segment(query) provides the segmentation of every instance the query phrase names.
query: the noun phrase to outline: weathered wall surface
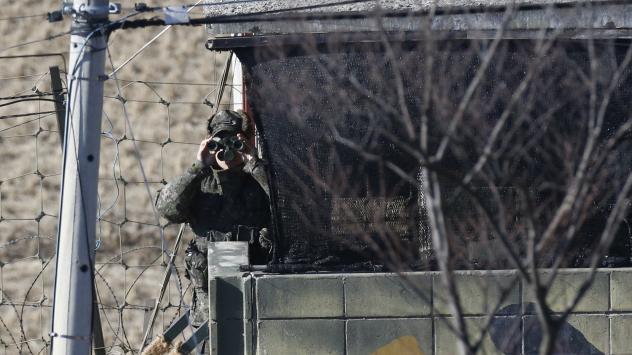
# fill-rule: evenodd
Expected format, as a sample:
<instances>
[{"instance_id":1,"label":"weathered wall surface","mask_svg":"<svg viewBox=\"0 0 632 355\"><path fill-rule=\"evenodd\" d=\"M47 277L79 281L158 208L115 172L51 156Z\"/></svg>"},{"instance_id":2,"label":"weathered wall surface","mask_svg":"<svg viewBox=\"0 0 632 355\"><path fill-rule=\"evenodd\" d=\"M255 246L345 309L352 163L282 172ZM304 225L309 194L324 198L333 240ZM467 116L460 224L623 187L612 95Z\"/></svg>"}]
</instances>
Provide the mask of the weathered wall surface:
<instances>
[{"instance_id":1,"label":"weathered wall surface","mask_svg":"<svg viewBox=\"0 0 632 355\"><path fill-rule=\"evenodd\" d=\"M283 0L250 2L229 0L207 1L206 12L209 16L253 14L259 12L266 12L293 9L304 12L342 12L365 11L379 9L385 11L421 11L431 9L433 6L437 8L482 7L505 6L512 2L516 5L572 4L579 2L575 0L518 0L514 1L500 0L389 0L354 1L334 0ZM596 3L601 2L606 3L610 0L597 0Z\"/></svg>"},{"instance_id":2,"label":"weathered wall surface","mask_svg":"<svg viewBox=\"0 0 632 355\"><path fill-rule=\"evenodd\" d=\"M455 354L456 340L446 321L451 315L437 272L414 273L277 275L249 273L238 276L225 276L211 280L213 295L211 315L215 351L219 354L398 354L407 349L414 354ZM513 271L469 271L455 273L461 294L464 314L473 340L487 324L489 314L495 314L482 343L481 353L496 354L535 354L541 334L532 304L533 297ZM560 338L565 350L575 354L580 349L586 353L629 354L632 348L632 274L629 269L603 269L598 271L592 286L564 326ZM549 301L554 311L561 312L566 308L584 280L590 275L587 269L562 270L551 289Z\"/></svg>"},{"instance_id":3,"label":"weathered wall surface","mask_svg":"<svg viewBox=\"0 0 632 355\"><path fill-rule=\"evenodd\" d=\"M396 32L405 31L410 32L427 30L429 22L421 20L435 3L435 11L430 21L430 28L434 31L480 31L461 34L466 37L490 37L481 31L496 31L502 28L507 32L503 36L509 38L530 38L543 35L537 30L548 29L562 29L569 32L555 34L562 37L582 38L589 35L595 37L630 37L629 30L632 26L632 5L607 0L591 2L591 7L577 0L529 0L515 1L516 8L512 8L511 16L507 16L507 1L497 0L380 1L355 2L337 6L341 1L304 0L299 2L286 0L225 4L205 7L207 16L225 16L220 22L208 26L209 35L213 37L236 33L246 33L258 35L310 33L374 32L379 31ZM231 21L231 16L246 15L237 21Z\"/></svg>"}]
</instances>

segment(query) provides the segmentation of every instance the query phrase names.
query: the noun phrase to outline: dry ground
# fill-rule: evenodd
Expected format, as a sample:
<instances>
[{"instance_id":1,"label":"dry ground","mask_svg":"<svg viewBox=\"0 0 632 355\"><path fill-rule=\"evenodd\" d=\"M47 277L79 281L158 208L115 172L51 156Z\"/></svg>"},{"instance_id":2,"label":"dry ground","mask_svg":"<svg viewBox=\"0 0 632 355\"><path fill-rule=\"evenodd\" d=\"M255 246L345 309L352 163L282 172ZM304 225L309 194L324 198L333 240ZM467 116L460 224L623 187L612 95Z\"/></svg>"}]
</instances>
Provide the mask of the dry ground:
<instances>
[{"instance_id":1,"label":"dry ground","mask_svg":"<svg viewBox=\"0 0 632 355\"><path fill-rule=\"evenodd\" d=\"M0 119L0 296L0 353L41 353L50 328L50 309L54 276L54 254L59 196L61 153L59 135L54 114ZM139 344L146 304L157 294L162 272L161 237L137 160L130 132L125 129L125 117L114 80L107 80L100 163L100 184L99 191L102 219L98 233L101 243L97 252L100 274L96 279L104 308L102 315L108 345ZM118 73L127 109L152 196L161 185L183 171L194 157L196 143L204 136L204 124L211 110L202 100L209 94L212 101L224 55L209 52L204 46L206 35L204 29L183 27L170 30ZM22 15L41 14L57 9L61 2L21 1L0 0L0 56L51 53L61 53L63 57L0 58L0 98L50 91L49 66L57 65L65 71L69 40L67 36L6 50L10 46L68 31L70 21L49 24L43 16L20 19L7 19ZM115 32L108 42L113 63L116 67L159 32L161 27ZM53 110L53 103L45 101L26 101L0 107L0 116ZM174 285L163 305L169 306L159 326L170 321L180 300L179 292ZM165 246L170 249L178 226L164 228ZM124 8L133 8L133 1L123 1ZM125 346L112 349L112 353L125 351ZM150 6L167 3L148 0ZM0 100L0 106L14 100ZM108 60L106 72L113 71Z\"/></svg>"}]
</instances>

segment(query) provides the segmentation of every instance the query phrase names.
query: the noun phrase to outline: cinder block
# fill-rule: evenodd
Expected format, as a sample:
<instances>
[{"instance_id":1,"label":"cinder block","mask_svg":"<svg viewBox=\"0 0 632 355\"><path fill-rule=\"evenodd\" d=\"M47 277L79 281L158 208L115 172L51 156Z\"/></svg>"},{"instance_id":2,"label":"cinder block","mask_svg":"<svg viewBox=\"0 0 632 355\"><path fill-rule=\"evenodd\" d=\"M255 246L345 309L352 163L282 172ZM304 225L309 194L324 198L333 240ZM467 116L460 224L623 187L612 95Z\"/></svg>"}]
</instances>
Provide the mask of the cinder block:
<instances>
[{"instance_id":1,"label":"cinder block","mask_svg":"<svg viewBox=\"0 0 632 355\"><path fill-rule=\"evenodd\" d=\"M617 315L610 318L610 330L611 354L615 355L632 354L632 315Z\"/></svg>"},{"instance_id":2,"label":"cinder block","mask_svg":"<svg viewBox=\"0 0 632 355\"><path fill-rule=\"evenodd\" d=\"M556 351L565 354L609 354L609 321L607 315L574 315L569 317L568 321L563 325L561 331L557 336ZM542 328L536 316L524 316L524 344L525 354L530 355L537 355L542 337Z\"/></svg>"},{"instance_id":3,"label":"cinder block","mask_svg":"<svg viewBox=\"0 0 632 355\"><path fill-rule=\"evenodd\" d=\"M211 320L210 322L209 320L209 354L212 355L219 355L217 344L218 338L218 334L217 323Z\"/></svg>"},{"instance_id":4,"label":"cinder block","mask_svg":"<svg viewBox=\"0 0 632 355\"><path fill-rule=\"evenodd\" d=\"M463 271L461 272L455 272L453 276L457 286L464 315L486 315L498 308L501 313L505 312L509 309L513 310L515 307L510 306L520 303L520 284L516 272L512 271ZM433 279L433 298L435 313L438 314L448 315L452 313L448 297L448 293L441 281L441 276L437 272Z\"/></svg>"},{"instance_id":5,"label":"cinder block","mask_svg":"<svg viewBox=\"0 0 632 355\"><path fill-rule=\"evenodd\" d=\"M585 269L575 269L573 270L564 270L560 271L551 287L547 296L546 300L550 307L555 312L562 312L566 310L571 303L581 286L589 278L589 270ZM598 270L592 285L573 312L605 312L609 310L609 276L608 272ZM533 303L535 299L528 284L523 287L523 298L526 303ZM550 277L550 271L541 271L543 283Z\"/></svg>"},{"instance_id":6,"label":"cinder block","mask_svg":"<svg viewBox=\"0 0 632 355\"><path fill-rule=\"evenodd\" d=\"M632 311L632 269L626 268L628 269L617 270L613 270L610 275L611 279L610 289L611 291L611 306L613 311Z\"/></svg>"},{"instance_id":7,"label":"cinder block","mask_svg":"<svg viewBox=\"0 0 632 355\"><path fill-rule=\"evenodd\" d=\"M209 306L209 319L212 321L217 319L217 285L216 278L212 277L209 277L208 284Z\"/></svg>"},{"instance_id":8,"label":"cinder block","mask_svg":"<svg viewBox=\"0 0 632 355\"><path fill-rule=\"evenodd\" d=\"M345 277L344 285L345 293L345 316L350 317L396 317L423 316L431 314L432 274L419 274L407 273L402 275L392 274L375 274L353 275Z\"/></svg>"},{"instance_id":9,"label":"cinder block","mask_svg":"<svg viewBox=\"0 0 632 355\"><path fill-rule=\"evenodd\" d=\"M218 350L216 354L227 355L245 355L252 354L252 325L251 321L245 320L222 320L217 323L216 328L217 339L214 341Z\"/></svg>"},{"instance_id":10,"label":"cinder block","mask_svg":"<svg viewBox=\"0 0 632 355\"><path fill-rule=\"evenodd\" d=\"M362 355L371 354L381 349L387 349L393 346L394 342L410 337L415 338L413 342L407 342L407 346L410 354L415 354L415 351L420 351L424 354L432 354L433 345L432 326L432 319L427 318L425 319L373 319L351 320L347 320L347 355Z\"/></svg>"},{"instance_id":11,"label":"cinder block","mask_svg":"<svg viewBox=\"0 0 632 355\"><path fill-rule=\"evenodd\" d=\"M591 350L590 354L597 354L601 352L606 354L610 354L609 339L609 318L605 315L574 315L569 317L568 322L570 325L582 333L587 341L595 347L598 351Z\"/></svg>"},{"instance_id":12,"label":"cinder block","mask_svg":"<svg viewBox=\"0 0 632 355\"><path fill-rule=\"evenodd\" d=\"M345 353L345 332L343 320L329 319L306 319L300 320L296 319L294 320L264 320L258 322L257 343L257 354L264 355L298 354L321 355L341 355Z\"/></svg>"},{"instance_id":13,"label":"cinder block","mask_svg":"<svg viewBox=\"0 0 632 355\"><path fill-rule=\"evenodd\" d=\"M521 336L521 318L518 316L499 316L493 318L488 331L484 335L482 343L477 353L484 354L507 354L516 355L521 354L522 347ZM459 339L451 329L447 322L454 326L454 318L435 318L435 355L451 355L459 353L458 349ZM487 317L466 317L465 321L468 332L468 338L472 344L478 340L482 336L487 323Z\"/></svg>"},{"instance_id":14,"label":"cinder block","mask_svg":"<svg viewBox=\"0 0 632 355\"><path fill-rule=\"evenodd\" d=\"M210 319L215 320L237 320L250 319L252 315L252 285L251 287L252 279L249 274L244 276L232 276L214 277L209 280L209 305Z\"/></svg>"},{"instance_id":15,"label":"cinder block","mask_svg":"<svg viewBox=\"0 0 632 355\"><path fill-rule=\"evenodd\" d=\"M245 320L243 324L244 324L244 355L252 355L256 354L254 339L255 333L256 335L255 328L255 321L251 320Z\"/></svg>"},{"instance_id":16,"label":"cinder block","mask_svg":"<svg viewBox=\"0 0 632 355\"><path fill-rule=\"evenodd\" d=\"M256 279L256 294L258 317L262 319L275 318L327 318L343 316L343 281L341 276L301 275L293 275L289 276L265 276Z\"/></svg>"}]
</instances>

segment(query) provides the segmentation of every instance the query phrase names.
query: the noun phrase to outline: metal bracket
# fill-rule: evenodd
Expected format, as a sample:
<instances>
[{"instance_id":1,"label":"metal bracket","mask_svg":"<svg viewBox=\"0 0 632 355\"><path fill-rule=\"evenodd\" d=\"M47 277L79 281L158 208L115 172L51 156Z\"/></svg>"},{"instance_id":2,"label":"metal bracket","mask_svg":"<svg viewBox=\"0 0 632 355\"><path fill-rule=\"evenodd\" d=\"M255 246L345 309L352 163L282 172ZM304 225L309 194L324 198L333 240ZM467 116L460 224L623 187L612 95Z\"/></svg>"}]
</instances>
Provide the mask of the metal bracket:
<instances>
[{"instance_id":1,"label":"metal bracket","mask_svg":"<svg viewBox=\"0 0 632 355\"><path fill-rule=\"evenodd\" d=\"M57 22L62 21L64 16L80 14L85 17L103 17L105 14L104 9L100 7L88 6L81 6L77 11L73 7L73 2L63 2L61 9L47 13L47 18L49 22ZM108 3L107 13L112 14L120 14L122 10L121 3Z\"/></svg>"},{"instance_id":2,"label":"metal bracket","mask_svg":"<svg viewBox=\"0 0 632 355\"><path fill-rule=\"evenodd\" d=\"M109 3L109 5L108 9L110 14L120 14L121 12L121 4L119 3Z\"/></svg>"},{"instance_id":3,"label":"metal bracket","mask_svg":"<svg viewBox=\"0 0 632 355\"><path fill-rule=\"evenodd\" d=\"M73 4L70 2L63 2L60 10L58 10L47 13L47 18L49 22L58 22L63 20L63 16L65 16L70 15L74 13Z\"/></svg>"},{"instance_id":4,"label":"metal bracket","mask_svg":"<svg viewBox=\"0 0 632 355\"><path fill-rule=\"evenodd\" d=\"M100 6L96 5L81 4L78 9L74 9L73 15L75 18L75 20L97 22L105 20L110 13L119 13L115 11L120 11L121 8L119 4L108 3L107 6L105 4Z\"/></svg>"}]
</instances>

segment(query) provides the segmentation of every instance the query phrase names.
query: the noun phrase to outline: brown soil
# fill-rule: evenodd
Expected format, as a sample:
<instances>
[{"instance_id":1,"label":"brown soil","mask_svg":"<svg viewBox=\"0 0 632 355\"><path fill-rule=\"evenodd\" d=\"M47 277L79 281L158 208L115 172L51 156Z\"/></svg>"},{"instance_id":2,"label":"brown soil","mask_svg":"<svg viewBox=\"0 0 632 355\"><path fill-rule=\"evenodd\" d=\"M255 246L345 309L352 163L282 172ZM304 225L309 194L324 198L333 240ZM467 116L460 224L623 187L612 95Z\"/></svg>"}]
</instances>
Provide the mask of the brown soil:
<instances>
[{"instance_id":1,"label":"brown soil","mask_svg":"<svg viewBox=\"0 0 632 355\"><path fill-rule=\"evenodd\" d=\"M130 132L125 127L125 117L114 80L106 81L103 128L101 144L99 196L103 215L97 231L101 244L97 252L97 283L103 309L101 314L107 346L111 353L125 353L130 345L137 351L140 344L146 310L157 295L166 257L161 255L161 228L157 226L151 202L160 186L180 173L193 161L197 143L203 138L205 123L212 109L202 101L214 90L225 55L210 52L204 48L206 34L203 28L173 27L118 73L126 108L136 138L152 197L147 195ZM0 353L40 353L49 336L55 261L50 259L54 256L59 196L59 187L62 155L55 114L0 119L0 288ZM34 94L34 87L41 92L50 92L49 67L55 65L66 71L69 35L3 51L0 56L51 53L63 55L35 58L0 58L0 97ZM68 31L71 22L48 23L44 16L23 19L3 20L18 15L41 14L57 9L61 2L19 1L3 0L0 19L0 49ZM109 40L109 50L116 67L158 33L162 28L116 31ZM51 101L28 101L0 107L0 116L55 110ZM161 306L167 309L159 315L156 332L169 323L176 313L181 297L172 277L172 285ZM171 249L178 226L164 227L164 246ZM131 8L135 2L123 1L123 8ZM179 271L185 289L189 285ZM106 73L113 71L108 60ZM147 1L153 7L161 2Z\"/></svg>"}]
</instances>

